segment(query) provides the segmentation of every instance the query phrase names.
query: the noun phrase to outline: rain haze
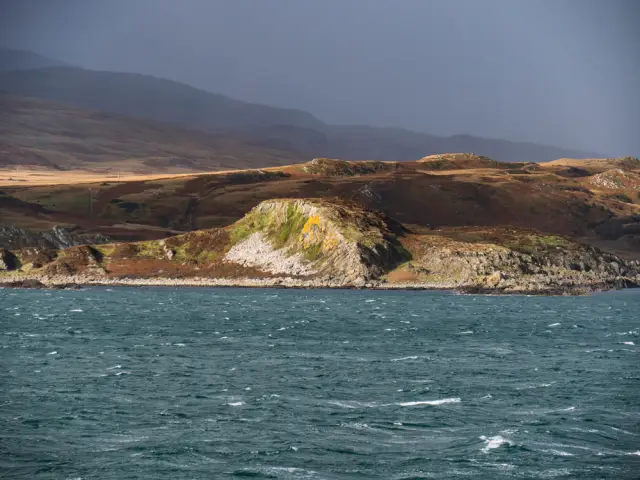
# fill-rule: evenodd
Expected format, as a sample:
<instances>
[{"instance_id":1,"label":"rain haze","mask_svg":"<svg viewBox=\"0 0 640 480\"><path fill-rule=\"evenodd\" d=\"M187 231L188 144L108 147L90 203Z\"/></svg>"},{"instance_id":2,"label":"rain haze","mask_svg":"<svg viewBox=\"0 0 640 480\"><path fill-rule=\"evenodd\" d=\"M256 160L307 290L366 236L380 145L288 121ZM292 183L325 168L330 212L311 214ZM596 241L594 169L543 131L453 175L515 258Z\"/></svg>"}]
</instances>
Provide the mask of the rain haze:
<instances>
[{"instance_id":1,"label":"rain haze","mask_svg":"<svg viewBox=\"0 0 640 480\"><path fill-rule=\"evenodd\" d=\"M400 127L440 135L463 134L541 143L616 155L640 155L640 36L637 27L640 16L640 2L612 0L516 1L362 0L316 1L112 0L4 1L1 8L0 46L27 49L85 68L144 73L175 80L242 100L304 110L329 123Z\"/></svg>"}]
</instances>

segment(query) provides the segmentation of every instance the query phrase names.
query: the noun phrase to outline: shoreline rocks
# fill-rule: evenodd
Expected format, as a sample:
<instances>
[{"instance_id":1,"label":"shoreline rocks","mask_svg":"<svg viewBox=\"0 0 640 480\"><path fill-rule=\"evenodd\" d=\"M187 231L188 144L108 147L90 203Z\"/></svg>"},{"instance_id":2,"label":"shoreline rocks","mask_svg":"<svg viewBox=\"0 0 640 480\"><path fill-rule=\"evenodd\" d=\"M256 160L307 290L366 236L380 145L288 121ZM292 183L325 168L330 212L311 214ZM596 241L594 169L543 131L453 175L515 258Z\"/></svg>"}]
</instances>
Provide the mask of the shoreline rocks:
<instances>
[{"instance_id":1,"label":"shoreline rocks","mask_svg":"<svg viewBox=\"0 0 640 480\"><path fill-rule=\"evenodd\" d=\"M344 282L333 279L303 279L288 277L254 278L176 278L164 277L142 278L113 278L101 276L90 276L82 275L66 276L60 275L47 277L22 275L0 284L0 288L30 288L77 289L87 286L163 287L220 287L243 288L342 289L385 290L426 290L453 291L459 294L508 295L583 295L591 293L628 288L637 288L640 284L638 280L625 277L618 277L609 281L600 281L595 279L591 282L580 283L571 281L543 284L532 282L515 283L508 286L491 286L479 284L457 284L453 282L418 282L390 283L382 281L373 281L360 283Z\"/></svg>"}]
</instances>

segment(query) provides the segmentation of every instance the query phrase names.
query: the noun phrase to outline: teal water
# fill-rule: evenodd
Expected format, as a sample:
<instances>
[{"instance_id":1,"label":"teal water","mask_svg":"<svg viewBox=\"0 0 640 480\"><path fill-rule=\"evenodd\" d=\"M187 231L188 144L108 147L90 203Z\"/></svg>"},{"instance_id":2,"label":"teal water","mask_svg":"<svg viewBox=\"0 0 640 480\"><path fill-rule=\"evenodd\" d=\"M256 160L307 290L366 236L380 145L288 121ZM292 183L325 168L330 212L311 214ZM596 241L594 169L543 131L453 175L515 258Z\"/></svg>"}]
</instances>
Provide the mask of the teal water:
<instances>
[{"instance_id":1,"label":"teal water","mask_svg":"<svg viewBox=\"0 0 640 480\"><path fill-rule=\"evenodd\" d=\"M80 291L0 290L0 479L214 479L237 478L316 479L529 478L640 479L640 293L632 291L584 297L515 297L459 296L446 293L252 289L91 288Z\"/></svg>"}]
</instances>

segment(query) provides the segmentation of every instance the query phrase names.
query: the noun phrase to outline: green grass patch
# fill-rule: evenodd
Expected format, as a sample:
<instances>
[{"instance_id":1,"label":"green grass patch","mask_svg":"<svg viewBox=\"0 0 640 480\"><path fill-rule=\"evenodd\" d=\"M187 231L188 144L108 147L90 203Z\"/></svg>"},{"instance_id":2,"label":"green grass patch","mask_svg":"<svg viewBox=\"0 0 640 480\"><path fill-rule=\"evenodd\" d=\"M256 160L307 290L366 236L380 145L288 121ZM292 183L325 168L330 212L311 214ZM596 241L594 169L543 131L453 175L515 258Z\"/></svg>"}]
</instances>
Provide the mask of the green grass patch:
<instances>
[{"instance_id":1,"label":"green grass patch","mask_svg":"<svg viewBox=\"0 0 640 480\"><path fill-rule=\"evenodd\" d=\"M291 238L296 238L301 233L302 229L309 218L302 213L292 204L287 205L285 220L279 228L272 224L271 226L277 228L271 228L267 235L272 242L274 248L282 248L289 242Z\"/></svg>"},{"instance_id":2,"label":"green grass patch","mask_svg":"<svg viewBox=\"0 0 640 480\"><path fill-rule=\"evenodd\" d=\"M304 249L303 255L305 259L311 262L318 260L322 255L322 243L316 243Z\"/></svg>"},{"instance_id":3,"label":"green grass patch","mask_svg":"<svg viewBox=\"0 0 640 480\"><path fill-rule=\"evenodd\" d=\"M255 232L262 231L267 227L270 221L269 215L260 214L254 211L252 211L242 219L234 224L229 232L232 245L237 243L243 240Z\"/></svg>"},{"instance_id":4,"label":"green grass patch","mask_svg":"<svg viewBox=\"0 0 640 480\"><path fill-rule=\"evenodd\" d=\"M561 249L568 250L572 248L573 244L563 237L554 235L527 235L520 238L512 239L504 242L503 246L522 253L531 254L542 253L547 250L560 248Z\"/></svg>"},{"instance_id":5,"label":"green grass patch","mask_svg":"<svg viewBox=\"0 0 640 480\"><path fill-rule=\"evenodd\" d=\"M286 209L285 216L283 220L278 219L275 212L262 213L254 210L233 226L230 231L231 244L236 244L256 232L262 232L275 248L281 248L288 244L291 240L297 238L308 218L297 209L295 205L289 204Z\"/></svg>"},{"instance_id":6,"label":"green grass patch","mask_svg":"<svg viewBox=\"0 0 640 480\"><path fill-rule=\"evenodd\" d=\"M139 242L135 243L138 251L137 256L149 257L154 258L163 258L167 255L164 250L158 241L154 240L155 241L147 241Z\"/></svg>"}]
</instances>

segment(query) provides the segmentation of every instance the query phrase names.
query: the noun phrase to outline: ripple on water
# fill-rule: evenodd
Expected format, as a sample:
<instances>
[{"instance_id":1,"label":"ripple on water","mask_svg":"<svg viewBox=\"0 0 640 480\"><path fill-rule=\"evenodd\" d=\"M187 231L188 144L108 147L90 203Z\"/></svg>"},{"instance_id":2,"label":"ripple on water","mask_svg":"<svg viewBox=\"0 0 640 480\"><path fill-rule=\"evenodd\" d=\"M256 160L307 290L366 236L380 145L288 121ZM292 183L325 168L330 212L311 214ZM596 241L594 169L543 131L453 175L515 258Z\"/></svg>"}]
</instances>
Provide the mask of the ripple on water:
<instances>
[{"instance_id":1,"label":"ripple on water","mask_svg":"<svg viewBox=\"0 0 640 480\"><path fill-rule=\"evenodd\" d=\"M640 295L632 293L573 298L460 296L433 292L401 292L145 288L135 289L112 287L73 292L0 291L3 400L0 419L11 441L4 442L0 470L9 478L86 478L103 471L105 478L218 478L241 477L293 479L410 478L548 478L558 474L570 478L636 478L640 468L637 354Z\"/></svg>"}]
</instances>

